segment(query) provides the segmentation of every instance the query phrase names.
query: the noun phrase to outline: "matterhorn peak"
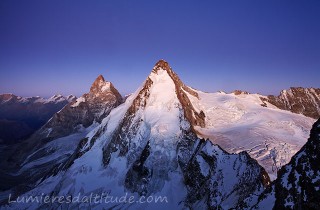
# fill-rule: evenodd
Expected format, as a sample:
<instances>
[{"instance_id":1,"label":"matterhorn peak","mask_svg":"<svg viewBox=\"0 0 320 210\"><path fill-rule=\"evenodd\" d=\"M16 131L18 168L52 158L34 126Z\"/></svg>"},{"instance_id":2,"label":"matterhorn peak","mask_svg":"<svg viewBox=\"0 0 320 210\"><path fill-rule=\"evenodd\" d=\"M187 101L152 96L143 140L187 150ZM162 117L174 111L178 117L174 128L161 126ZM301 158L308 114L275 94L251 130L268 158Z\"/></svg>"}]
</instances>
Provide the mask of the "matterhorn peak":
<instances>
[{"instance_id":1,"label":"matterhorn peak","mask_svg":"<svg viewBox=\"0 0 320 210\"><path fill-rule=\"evenodd\" d=\"M101 81L105 82L105 80L103 76L103 75L100 74L96 79L95 81Z\"/></svg>"},{"instance_id":2,"label":"matterhorn peak","mask_svg":"<svg viewBox=\"0 0 320 210\"><path fill-rule=\"evenodd\" d=\"M77 131L79 124L86 128L90 126L94 122L100 123L104 117L108 115L112 109L122 103L122 97L118 91L114 87L110 82L106 81L102 75L99 75L95 80L92 85L89 93L85 93L80 97L75 100L75 96L68 96L68 99L72 101L68 106L64 107L59 113L55 114L51 120L45 125L43 129L54 128L49 133L47 137L55 138L59 138L63 136L69 135Z\"/></svg>"},{"instance_id":3,"label":"matterhorn peak","mask_svg":"<svg viewBox=\"0 0 320 210\"><path fill-rule=\"evenodd\" d=\"M90 92L95 93L99 92L103 92L107 90L110 90L110 82L105 81L104 77L101 75L99 75L93 83L90 89Z\"/></svg>"}]
</instances>

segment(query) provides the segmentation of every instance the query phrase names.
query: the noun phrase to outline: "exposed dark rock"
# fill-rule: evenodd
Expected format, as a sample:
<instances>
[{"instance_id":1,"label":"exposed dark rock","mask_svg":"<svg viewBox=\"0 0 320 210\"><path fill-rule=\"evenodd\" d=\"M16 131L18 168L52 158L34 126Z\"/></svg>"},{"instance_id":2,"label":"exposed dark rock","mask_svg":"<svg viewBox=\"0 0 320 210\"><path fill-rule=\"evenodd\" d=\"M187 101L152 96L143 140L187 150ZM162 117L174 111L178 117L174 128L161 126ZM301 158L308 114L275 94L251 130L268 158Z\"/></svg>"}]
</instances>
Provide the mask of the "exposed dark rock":
<instances>
[{"instance_id":1,"label":"exposed dark rock","mask_svg":"<svg viewBox=\"0 0 320 210\"><path fill-rule=\"evenodd\" d=\"M232 92L236 95L242 95L240 94L248 95L249 93L250 92L239 90L235 90Z\"/></svg>"},{"instance_id":2,"label":"exposed dark rock","mask_svg":"<svg viewBox=\"0 0 320 210\"><path fill-rule=\"evenodd\" d=\"M231 198L237 198L237 200L233 202L233 207L237 209L244 209L249 208L246 202L247 198L254 193L261 192L270 185L270 180L268 175L264 169L253 159L245 152L243 152L238 155L233 155L226 153L223 149L216 145L213 145L210 141L198 140L195 141L190 139L180 143L178 147L179 153L179 164L183 171L184 179L186 185L188 189L188 194L185 203L186 207L191 209L196 208L197 202L203 202L207 209L225 209L226 205L225 201ZM229 192L223 192L224 185L230 181L226 176L225 171L231 171L228 173L234 173L237 175L233 179L237 180L230 190ZM201 168L205 166L209 169L205 175Z\"/></svg>"},{"instance_id":3,"label":"exposed dark rock","mask_svg":"<svg viewBox=\"0 0 320 210\"><path fill-rule=\"evenodd\" d=\"M269 95L267 98L261 98L262 101L266 101L281 109L290 111L294 113L301 114L305 115L305 116L317 119L320 117L320 89L314 88L291 87L289 90L285 90L281 91L280 95L278 96Z\"/></svg>"},{"instance_id":4,"label":"exposed dark rock","mask_svg":"<svg viewBox=\"0 0 320 210\"><path fill-rule=\"evenodd\" d=\"M148 168L148 167L144 166L145 161L146 161L150 154L150 146L149 141L143 150L140 156L134 163L127 173L125 183L125 187L133 192L138 192L140 196L141 195L147 195L148 191L147 187L150 180L151 172Z\"/></svg>"}]
</instances>

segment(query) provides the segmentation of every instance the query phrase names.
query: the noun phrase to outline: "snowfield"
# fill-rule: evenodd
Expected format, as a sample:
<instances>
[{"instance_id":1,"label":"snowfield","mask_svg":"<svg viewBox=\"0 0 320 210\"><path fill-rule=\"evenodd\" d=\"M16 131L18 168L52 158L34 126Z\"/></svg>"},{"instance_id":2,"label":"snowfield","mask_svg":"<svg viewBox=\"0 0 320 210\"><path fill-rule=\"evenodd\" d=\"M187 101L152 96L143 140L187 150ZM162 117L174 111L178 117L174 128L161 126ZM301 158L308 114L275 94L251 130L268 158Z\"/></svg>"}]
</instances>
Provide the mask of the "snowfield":
<instances>
[{"instance_id":1,"label":"snowfield","mask_svg":"<svg viewBox=\"0 0 320 210\"><path fill-rule=\"evenodd\" d=\"M211 93L205 93L198 90L199 99L189 94L188 96L196 110L202 110L206 116L206 128L196 127L200 137L209 139L215 144L217 144L230 153L238 153L242 151L246 151L264 167L273 181L276 177L277 171L282 166L288 163L293 155L305 144L309 136L310 130L315 120L305 116L281 110L267 102L267 107L261 106L263 103L260 98L265 96L257 94L244 94L236 95L233 93L228 94L223 92Z\"/></svg>"}]
</instances>

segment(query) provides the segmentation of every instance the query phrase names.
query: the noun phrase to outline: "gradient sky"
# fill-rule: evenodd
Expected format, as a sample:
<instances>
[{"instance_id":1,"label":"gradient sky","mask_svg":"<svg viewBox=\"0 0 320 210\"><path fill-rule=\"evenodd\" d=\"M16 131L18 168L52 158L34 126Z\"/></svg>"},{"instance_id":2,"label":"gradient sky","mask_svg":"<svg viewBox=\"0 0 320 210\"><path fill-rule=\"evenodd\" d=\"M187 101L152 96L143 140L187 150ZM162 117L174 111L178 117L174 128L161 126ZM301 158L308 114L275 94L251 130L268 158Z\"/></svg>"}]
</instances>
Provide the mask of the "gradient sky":
<instances>
[{"instance_id":1,"label":"gradient sky","mask_svg":"<svg viewBox=\"0 0 320 210\"><path fill-rule=\"evenodd\" d=\"M270 94L278 94L280 90L291 86L320 87L320 0L228 0L192 1L184 0L157 1L85 0L20 0L0 0L0 93L12 93L23 96L33 96L38 95L47 97L56 93L81 95L89 90L91 84L99 74L104 75L105 79L111 81L122 94L130 93L136 90L148 75L156 62L160 59L166 59L175 71L186 84L200 90L212 92L220 90L229 91L240 89L255 93Z\"/></svg>"}]
</instances>

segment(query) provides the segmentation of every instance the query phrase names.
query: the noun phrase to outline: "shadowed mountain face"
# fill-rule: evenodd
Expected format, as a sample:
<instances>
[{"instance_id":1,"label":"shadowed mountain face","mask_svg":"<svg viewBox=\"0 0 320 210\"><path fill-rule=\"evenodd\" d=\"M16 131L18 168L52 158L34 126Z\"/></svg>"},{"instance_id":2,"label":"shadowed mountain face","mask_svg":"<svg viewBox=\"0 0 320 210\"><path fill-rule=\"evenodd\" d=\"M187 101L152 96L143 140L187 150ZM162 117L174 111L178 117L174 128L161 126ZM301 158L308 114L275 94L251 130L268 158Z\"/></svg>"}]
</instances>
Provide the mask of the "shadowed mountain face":
<instances>
[{"instance_id":1,"label":"shadowed mountain face","mask_svg":"<svg viewBox=\"0 0 320 210\"><path fill-rule=\"evenodd\" d=\"M272 104L281 109L290 111L294 113L301 114L312 118L317 119L320 117L320 89L314 88L293 87L288 90L282 90L279 96L273 96L271 95L266 98L262 98L263 101L266 101Z\"/></svg>"},{"instance_id":2,"label":"shadowed mountain face","mask_svg":"<svg viewBox=\"0 0 320 210\"><path fill-rule=\"evenodd\" d=\"M0 143L11 144L16 142L27 138L47 122L53 115L55 113L63 108L67 104L72 101L76 99L76 97L72 96L65 97L60 95L56 95L48 99L45 99L38 97L25 98L13 95L14 94L2 94L0 97Z\"/></svg>"}]
</instances>

